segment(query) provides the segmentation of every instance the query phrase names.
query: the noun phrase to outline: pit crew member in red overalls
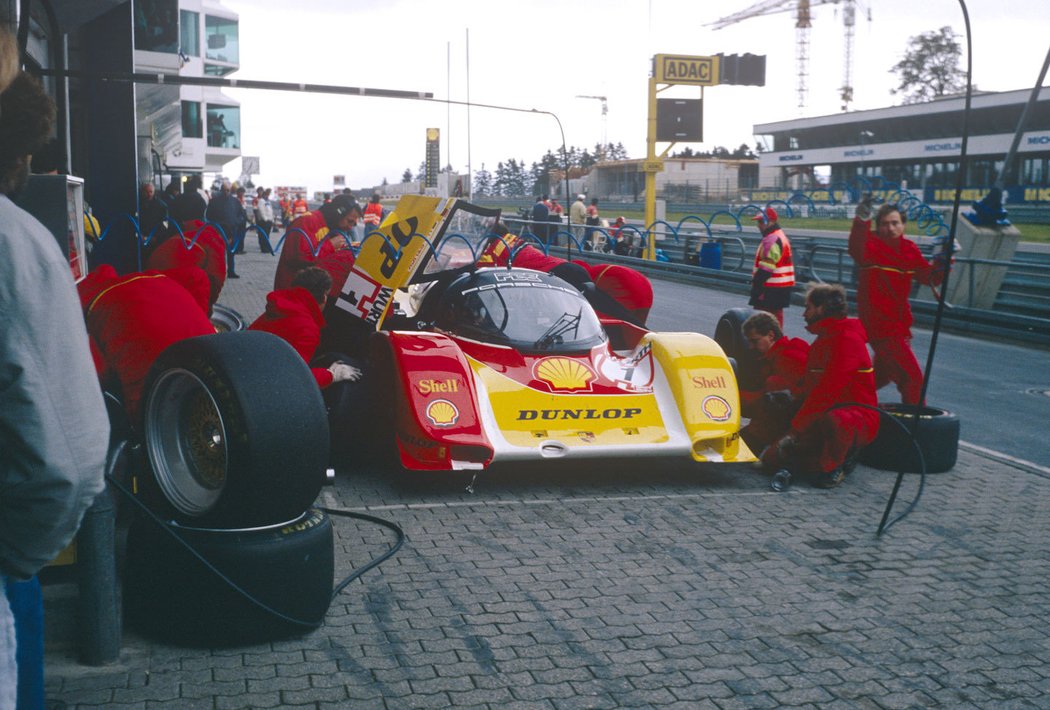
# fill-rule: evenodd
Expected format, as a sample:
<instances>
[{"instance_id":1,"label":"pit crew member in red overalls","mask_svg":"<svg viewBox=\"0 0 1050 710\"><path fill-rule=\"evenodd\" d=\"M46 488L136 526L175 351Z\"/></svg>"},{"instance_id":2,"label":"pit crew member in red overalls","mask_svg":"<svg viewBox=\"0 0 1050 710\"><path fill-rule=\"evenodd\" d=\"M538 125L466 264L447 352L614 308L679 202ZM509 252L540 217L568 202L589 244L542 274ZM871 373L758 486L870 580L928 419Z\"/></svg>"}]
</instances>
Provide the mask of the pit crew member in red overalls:
<instances>
[{"instance_id":1,"label":"pit crew member in red overalls","mask_svg":"<svg viewBox=\"0 0 1050 710\"><path fill-rule=\"evenodd\" d=\"M297 273L288 289L276 290L268 294L265 312L250 325L248 329L272 333L285 340L309 363L314 356L317 349L325 322L322 312L331 288L332 279L328 272L319 267L307 267ZM348 364L337 362L327 367L311 367L311 371L322 390L337 381L358 379L361 375L360 370Z\"/></svg>"},{"instance_id":2,"label":"pit crew member in red overalls","mask_svg":"<svg viewBox=\"0 0 1050 710\"><path fill-rule=\"evenodd\" d=\"M860 448L872 442L878 430L879 421L873 371L862 324L858 319L847 317L846 295L843 286L820 284L811 288L807 294L804 314L808 330L817 336L810 349L807 359L807 373L803 388L804 401L792 420L789 433L767 448L761 455L762 468L768 472L776 472L773 479L789 482L792 476L813 475L815 487L830 488L839 485L855 465Z\"/></svg>"},{"instance_id":3,"label":"pit crew member in red overalls","mask_svg":"<svg viewBox=\"0 0 1050 710\"><path fill-rule=\"evenodd\" d=\"M363 219L365 236L377 230L382 222L383 214L383 207L380 201L381 197L378 193L374 193L364 209Z\"/></svg>"},{"instance_id":4,"label":"pit crew member in red overalls","mask_svg":"<svg viewBox=\"0 0 1050 710\"><path fill-rule=\"evenodd\" d=\"M181 239L178 232L170 233L148 253L144 266L144 271L165 271L183 267L196 266L204 270L208 278L210 288L209 309L217 300L226 280L226 253L225 242L215 227L208 225L192 214L185 214L186 206L184 202L176 202L172 209L172 218L178 221L182 231Z\"/></svg>"},{"instance_id":5,"label":"pit crew member in red overalls","mask_svg":"<svg viewBox=\"0 0 1050 710\"><path fill-rule=\"evenodd\" d=\"M645 276L627 267L603 265L596 266L580 261L572 262L546 254L541 250L525 242L521 237L507 232L504 225L498 224L495 231L503 237L493 240L486 246L477 262L479 266L505 266L512 254L513 266L551 273L568 282L583 292L589 287L594 288L612 301L606 309L595 307L599 314L632 322L643 327L652 303L652 285Z\"/></svg>"},{"instance_id":6,"label":"pit crew member in red overalls","mask_svg":"<svg viewBox=\"0 0 1050 710\"><path fill-rule=\"evenodd\" d=\"M351 230L361 217L361 209L351 195L341 194L317 210L306 213L293 221L286 231L274 280L274 291L290 288L295 274L308 266L320 266L332 276L331 296L337 296L345 283L355 259L349 240Z\"/></svg>"},{"instance_id":7,"label":"pit crew member in red overalls","mask_svg":"<svg viewBox=\"0 0 1050 710\"><path fill-rule=\"evenodd\" d=\"M906 218L895 205L883 204L876 214L876 231L870 230L871 200L869 195L859 203L849 236L848 251L858 267L857 305L859 317L865 328L874 353L876 390L891 382L895 383L905 404L919 404L924 375L910 346L912 317L909 299L913 278L924 284L936 286L943 280L945 258L937 256L932 263L926 260L913 242L903 236Z\"/></svg>"},{"instance_id":8,"label":"pit crew member in red overalls","mask_svg":"<svg viewBox=\"0 0 1050 710\"><path fill-rule=\"evenodd\" d=\"M194 266L177 268L162 272L154 271L119 276L111 265L101 265L77 285L99 377L105 389L112 391L118 386L123 404L131 422L137 422L147 373L158 355L170 345L182 339L216 333L208 315L210 292L209 279L201 268Z\"/></svg>"},{"instance_id":9,"label":"pit crew member in red overalls","mask_svg":"<svg viewBox=\"0 0 1050 710\"><path fill-rule=\"evenodd\" d=\"M758 453L788 432L791 420L800 405L810 346L806 340L785 336L775 317L770 313L759 311L744 321L741 329L751 348L761 354L761 386L755 390L740 389L742 414L751 420L740 433L751 450Z\"/></svg>"},{"instance_id":10,"label":"pit crew member in red overalls","mask_svg":"<svg viewBox=\"0 0 1050 710\"><path fill-rule=\"evenodd\" d=\"M795 281L790 241L778 223L778 215L772 207L767 207L764 211L752 218L758 221L762 238L755 255L749 304L758 309L771 313L776 317L779 324L783 327L783 309L790 305L790 300Z\"/></svg>"}]
</instances>

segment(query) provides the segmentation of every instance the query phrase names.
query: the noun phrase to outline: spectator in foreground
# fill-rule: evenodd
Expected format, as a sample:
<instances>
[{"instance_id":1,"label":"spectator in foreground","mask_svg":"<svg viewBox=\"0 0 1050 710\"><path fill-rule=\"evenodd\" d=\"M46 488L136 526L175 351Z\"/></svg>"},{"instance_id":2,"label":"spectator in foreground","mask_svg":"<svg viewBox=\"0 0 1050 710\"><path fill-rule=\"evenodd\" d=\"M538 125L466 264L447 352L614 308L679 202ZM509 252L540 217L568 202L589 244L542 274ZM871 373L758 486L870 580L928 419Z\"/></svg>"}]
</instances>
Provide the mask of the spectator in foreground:
<instances>
[{"instance_id":1,"label":"spectator in foreground","mask_svg":"<svg viewBox=\"0 0 1050 710\"><path fill-rule=\"evenodd\" d=\"M56 114L54 103L35 79L20 70L17 43L12 35L0 27L0 453L0 683L0 708L28 707L43 700L43 626L29 627L14 617L8 599L30 597L35 610L42 608L36 573L67 545L79 527L83 514L104 486L103 476L110 429L102 396L92 370L90 351L69 265L52 233L10 199L27 183L32 151L46 142Z\"/></svg>"}]
</instances>

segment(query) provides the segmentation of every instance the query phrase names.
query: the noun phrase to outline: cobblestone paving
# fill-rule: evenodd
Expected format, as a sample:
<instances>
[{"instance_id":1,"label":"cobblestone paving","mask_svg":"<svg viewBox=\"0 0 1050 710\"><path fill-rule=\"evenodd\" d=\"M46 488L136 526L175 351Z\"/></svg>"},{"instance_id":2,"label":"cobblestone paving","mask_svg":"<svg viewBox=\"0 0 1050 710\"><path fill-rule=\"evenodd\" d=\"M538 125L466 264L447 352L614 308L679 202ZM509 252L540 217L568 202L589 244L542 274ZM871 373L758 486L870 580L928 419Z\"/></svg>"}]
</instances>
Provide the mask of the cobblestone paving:
<instances>
[{"instance_id":1,"label":"cobblestone paving","mask_svg":"<svg viewBox=\"0 0 1050 710\"><path fill-rule=\"evenodd\" d=\"M213 651L179 649L146 642L128 630L120 665L107 668L77 667L62 651L49 653L48 695L81 707L506 707L550 708L653 707L1044 707L1050 684L1047 584L1050 481L963 452L954 472L929 477L917 509L879 537L874 534L894 476L861 468L839 489L823 492L800 485L784 495L767 492L763 477L744 466L725 472L666 470L538 474L503 473L478 481L473 495L462 490L462 481L391 482L379 471L352 471L326 492L322 502L336 509L366 511L399 523L408 537L400 553L350 586L334 601L323 628L301 639ZM393 542L392 533L363 522L336 517L339 579ZM907 477L895 512L902 512L917 490L918 477Z\"/></svg>"},{"instance_id":2,"label":"cobblestone paving","mask_svg":"<svg viewBox=\"0 0 1050 710\"><path fill-rule=\"evenodd\" d=\"M362 708L764 708L1046 707L1050 691L1050 551L1050 479L963 450L954 471L928 477L918 506L881 536L874 535L895 476L861 467L838 490L822 491L800 484L784 494L771 493L763 477L748 466L693 468L649 462L603 469L504 470L480 476L470 494L462 477L393 478L377 468L344 470L319 502L332 509L366 512L398 523L408 536L400 553L353 583L334 600L323 628L297 639L234 648L194 650L150 642L128 629L120 663L100 669L78 665L69 644L48 649L48 696L74 707L139 708L357 707ZM389 548L393 533L364 521L335 517L337 579ZM917 493L919 477L906 476L894 513L900 514ZM226 303L252 318L246 303ZM251 254L237 260L245 277Z\"/></svg>"}]
</instances>

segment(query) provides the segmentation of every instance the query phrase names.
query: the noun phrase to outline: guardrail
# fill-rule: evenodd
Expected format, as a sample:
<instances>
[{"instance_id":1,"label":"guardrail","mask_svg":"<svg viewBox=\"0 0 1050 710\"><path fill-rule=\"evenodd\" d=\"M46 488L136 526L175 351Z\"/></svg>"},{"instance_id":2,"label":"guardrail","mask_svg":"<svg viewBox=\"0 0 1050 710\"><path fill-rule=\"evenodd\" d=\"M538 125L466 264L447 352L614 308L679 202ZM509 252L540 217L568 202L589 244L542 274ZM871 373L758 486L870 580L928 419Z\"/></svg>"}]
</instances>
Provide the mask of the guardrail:
<instances>
[{"instance_id":1,"label":"guardrail","mask_svg":"<svg viewBox=\"0 0 1050 710\"><path fill-rule=\"evenodd\" d=\"M965 278L971 282L967 293L974 294L973 275L975 264L1007 267L1007 276L993 310L972 307L972 301L951 304L945 311L942 322L945 328L955 332L986 336L1006 337L1035 344L1050 345L1050 264L1009 262L990 260L957 258L951 279ZM677 261L659 262L595 252L586 258L627 265L651 276L713 288L746 295L749 291L751 278L749 261L746 269L714 269ZM855 299L856 291L853 264L845 248L821 243L795 246L796 274L800 282L792 299L799 306L804 300L802 283L810 281L842 283ZM922 297L926 288L916 286L911 302L916 323L927 326L933 323L937 305L930 292L930 298ZM1037 284L1040 291L1025 290ZM1025 297L1018 301L1018 292L1023 292Z\"/></svg>"}]
</instances>

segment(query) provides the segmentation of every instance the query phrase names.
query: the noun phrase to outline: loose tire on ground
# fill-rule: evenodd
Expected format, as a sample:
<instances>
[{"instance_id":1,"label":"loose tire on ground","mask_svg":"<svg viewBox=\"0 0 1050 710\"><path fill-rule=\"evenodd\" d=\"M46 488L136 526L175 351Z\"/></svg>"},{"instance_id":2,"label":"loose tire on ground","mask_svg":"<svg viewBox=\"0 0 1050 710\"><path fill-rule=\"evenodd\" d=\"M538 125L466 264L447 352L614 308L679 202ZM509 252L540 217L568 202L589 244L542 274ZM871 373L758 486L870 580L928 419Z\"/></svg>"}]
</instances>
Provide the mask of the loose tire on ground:
<instances>
[{"instance_id":1,"label":"loose tire on ground","mask_svg":"<svg viewBox=\"0 0 1050 710\"><path fill-rule=\"evenodd\" d=\"M148 376L142 430L152 473L145 484L154 483L164 496L146 496L147 500L160 501L158 513L187 525L230 528L260 527L296 518L314 502L325 480L329 449L329 431L325 409L318 386L302 358L284 340L265 332L245 331L196 337L175 343L160 355Z\"/></svg>"},{"instance_id":2,"label":"loose tire on ground","mask_svg":"<svg viewBox=\"0 0 1050 710\"><path fill-rule=\"evenodd\" d=\"M331 602L334 571L333 529L329 517L319 510L310 510L290 523L263 528L231 530L192 528L157 522L140 514L129 527L125 571L125 607L130 625L149 636L188 646L223 646L264 641L305 634L321 624ZM180 537L222 574L267 607L290 619L282 618L252 602L194 556L173 534Z\"/></svg>"},{"instance_id":3,"label":"loose tire on ground","mask_svg":"<svg viewBox=\"0 0 1050 710\"><path fill-rule=\"evenodd\" d=\"M939 473L948 471L954 467L957 459L960 423L957 415L947 410L928 406L920 407L898 403L880 403L879 407L884 413L881 419L877 438L861 453L861 463L882 470L910 473L922 472L922 466L910 435L915 429L914 413L919 410L918 431L918 442L925 464L925 473ZM888 419L903 424L908 433Z\"/></svg>"},{"instance_id":4,"label":"loose tire on ground","mask_svg":"<svg viewBox=\"0 0 1050 710\"><path fill-rule=\"evenodd\" d=\"M738 307L726 311L720 318L716 325L714 339L730 359L735 360L736 365L734 369L740 389L755 390L761 388L762 355L750 348L741 328L745 320L758 311L749 307Z\"/></svg>"}]
</instances>

